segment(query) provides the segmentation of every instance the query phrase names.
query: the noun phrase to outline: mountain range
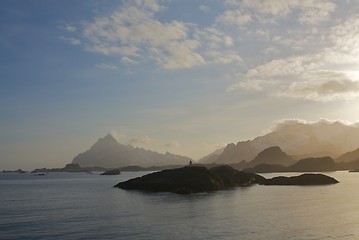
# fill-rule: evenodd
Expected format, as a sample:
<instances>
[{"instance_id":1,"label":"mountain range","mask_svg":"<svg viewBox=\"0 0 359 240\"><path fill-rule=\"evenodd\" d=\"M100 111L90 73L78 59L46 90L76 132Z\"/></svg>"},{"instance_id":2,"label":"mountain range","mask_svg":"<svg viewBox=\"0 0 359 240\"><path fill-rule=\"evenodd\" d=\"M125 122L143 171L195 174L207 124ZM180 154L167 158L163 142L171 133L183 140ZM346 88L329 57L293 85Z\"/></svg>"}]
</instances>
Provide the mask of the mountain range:
<instances>
[{"instance_id":1,"label":"mountain range","mask_svg":"<svg viewBox=\"0 0 359 240\"><path fill-rule=\"evenodd\" d=\"M338 122L320 121L316 123L304 123L293 121L281 123L268 134L254 138L253 140L241 141L235 144L233 143L228 144L225 148L219 149L199 160L198 164L229 164L238 169L258 167L259 164L262 169L278 169L289 170L289 167L294 165L294 169L301 168L306 169L310 162L326 164L327 169L351 169L359 165L359 128L355 126L351 126ZM127 145L121 144L115 140L111 134L101 138L86 151L77 155L71 163L78 164L82 167L92 167L117 168L131 166L138 166L146 168L154 166L187 165L192 159L184 156L176 155L167 152L164 154ZM336 164L334 168L331 160L335 161ZM299 159L301 161L298 166L295 165ZM323 157L329 157L329 160Z\"/></svg>"},{"instance_id":2,"label":"mountain range","mask_svg":"<svg viewBox=\"0 0 359 240\"><path fill-rule=\"evenodd\" d=\"M292 158L284 152L278 147L271 147L264 150L257 155L253 160L248 162L244 161L238 162L240 163L231 164L231 166L239 170L242 170L246 172L260 173L273 172L325 172L341 170L359 170L359 154L355 155L352 153L359 153L359 149L350 153L351 158L346 158L346 162L343 161L339 162L328 156L322 157L313 157L301 159L297 161ZM346 156L349 154L345 153L337 159L341 159Z\"/></svg>"},{"instance_id":3,"label":"mountain range","mask_svg":"<svg viewBox=\"0 0 359 240\"><path fill-rule=\"evenodd\" d=\"M103 138L101 138L86 151L77 155L72 162L74 164L78 164L82 167L94 167L96 166L108 168L115 168L127 166L133 166L135 165L145 167L171 165L186 165L193 159L167 152L164 154L127 145L120 144L110 133Z\"/></svg>"},{"instance_id":4,"label":"mountain range","mask_svg":"<svg viewBox=\"0 0 359 240\"><path fill-rule=\"evenodd\" d=\"M268 134L254 138L253 140L241 141L235 144L233 143L228 144L225 148L217 150L199 160L200 163L208 163L229 164L244 161L248 162L255 158L260 152L269 147L276 146L280 147L286 153L296 160L311 157L320 157L329 156L335 159L339 156L355 149L359 148L359 127L347 125L340 122L332 122L323 120L315 123L303 123L296 121L290 121L280 124ZM353 159L349 153L344 157L335 161L352 161ZM352 155L357 156L357 152L353 152Z\"/></svg>"}]
</instances>

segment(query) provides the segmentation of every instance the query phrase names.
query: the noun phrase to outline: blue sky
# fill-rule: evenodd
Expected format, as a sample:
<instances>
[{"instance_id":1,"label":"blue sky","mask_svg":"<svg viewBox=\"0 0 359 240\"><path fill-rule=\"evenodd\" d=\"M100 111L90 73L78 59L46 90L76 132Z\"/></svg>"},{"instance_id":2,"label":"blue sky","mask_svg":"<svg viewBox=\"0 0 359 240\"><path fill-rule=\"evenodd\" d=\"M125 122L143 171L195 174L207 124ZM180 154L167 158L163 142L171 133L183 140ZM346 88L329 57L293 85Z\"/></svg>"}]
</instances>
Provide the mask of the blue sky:
<instances>
[{"instance_id":1,"label":"blue sky","mask_svg":"<svg viewBox=\"0 0 359 240\"><path fill-rule=\"evenodd\" d=\"M30 0L24 1L6 0L0 2L0 150L1 154L0 169L47 167L59 167L71 161L76 154L85 150L100 137L110 132L121 142L161 152L168 151L197 159L228 143L251 139L264 133L279 121L294 118L316 121L322 118L355 122L359 119L359 7L358 1L306 0L300 1L258 0L228 1L212 0L170 0L96 1Z\"/></svg>"}]
</instances>

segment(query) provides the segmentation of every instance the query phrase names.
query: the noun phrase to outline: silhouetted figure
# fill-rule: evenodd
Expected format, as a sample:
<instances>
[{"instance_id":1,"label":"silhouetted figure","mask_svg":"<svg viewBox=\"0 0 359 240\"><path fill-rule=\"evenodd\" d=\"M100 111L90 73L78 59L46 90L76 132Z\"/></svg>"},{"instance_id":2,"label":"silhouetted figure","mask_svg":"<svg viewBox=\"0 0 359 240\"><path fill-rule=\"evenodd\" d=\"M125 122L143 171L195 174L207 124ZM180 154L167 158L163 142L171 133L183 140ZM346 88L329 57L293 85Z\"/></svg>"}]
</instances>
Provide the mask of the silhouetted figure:
<instances>
[{"instance_id":1,"label":"silhouetted figure","mask_svg":"<svg viewBox=\"0 0 359 240\"><path fill-rule=\"evenodd\" d=\"M189 164L190 168L192 165L192 161L190 161Z\"/></svg>"}]
</instances>

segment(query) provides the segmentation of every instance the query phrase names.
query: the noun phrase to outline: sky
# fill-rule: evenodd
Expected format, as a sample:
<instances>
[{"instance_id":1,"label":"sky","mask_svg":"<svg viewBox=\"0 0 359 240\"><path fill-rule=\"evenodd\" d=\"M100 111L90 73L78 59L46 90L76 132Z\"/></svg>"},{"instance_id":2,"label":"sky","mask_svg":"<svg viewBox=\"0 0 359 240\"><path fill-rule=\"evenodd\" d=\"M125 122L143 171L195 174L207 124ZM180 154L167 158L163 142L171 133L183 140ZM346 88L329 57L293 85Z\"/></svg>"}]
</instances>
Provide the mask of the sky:
<instances>
[{"instance_id":1,"label":"sky","mask_svg":"<svg viewBox=\"0 0 359 240\"><path fill-rule=\"evenodd\" d=\"M0 169L30 169L42 167L62 167L78 154L86 150L101 137L110 132L121 144L130 144L163 153L167 151L197 159L228 143L251 139L263 134L283 119L302 119L315 122L322 118L355 123L359 118L359 1L353 0L177 0L76 0L2 0L0 7Z\"/></svg>"}]
</instances>

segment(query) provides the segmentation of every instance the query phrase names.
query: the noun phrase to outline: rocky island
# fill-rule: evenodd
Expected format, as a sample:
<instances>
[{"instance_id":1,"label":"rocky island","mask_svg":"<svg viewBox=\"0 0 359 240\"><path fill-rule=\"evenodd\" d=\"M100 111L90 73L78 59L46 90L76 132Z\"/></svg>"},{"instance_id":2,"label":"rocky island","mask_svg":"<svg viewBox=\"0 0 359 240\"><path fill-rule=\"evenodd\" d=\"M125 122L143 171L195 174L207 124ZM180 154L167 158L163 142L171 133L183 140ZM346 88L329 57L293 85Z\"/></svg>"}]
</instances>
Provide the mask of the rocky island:
<instances>
[{"instance_id":1,"label":"rocky island","mask_svg":"<svg viewBox=\"0 0 359 240\"><path fill-rule=\"evenodd\" d=\"M115 187L129 190L133 189L149 191L164 192L171 192L183 194L187 194L201 192L208 192L232 187L243 186L248 186L255 183L259 183L264 178L256 174L242 172L234 169L228 166L220 166L209 169L201 166L193 166L191 167L185 167L160 171L119 183Z\"/></svg>"},{"instance_id":2,"label":"rocky island","mask_svg":"<svg viewBox=\"0 0 359 240\"><path fill-rule=\"evenodd\" d=\"M117 169L113 169L106 171L100 174L101 175L117 175L121 174L121 171Z\"/></svg>"},{"instance_id":3,"label":"rocky island","mask_svg":"<svg viewBox=\"0 0 359 240\"><path fill-rule=\"evenodd\" d=\"M140 190L156 192L170 192L182 194L188 194L202 192L208 192L236 187L250 186L254 184L269 185L322 185L339 183L335 179L322 174L305 174L294 177L278 177L270 179L267 179L257 174L239 171L227 165L221 165L209 169L199 166L189 166L180 168L164 170L159 172L152 173L141 177L134 178L124 182L122 182L114 186L122 189L131 190Z\"/></svg>"},{"instance_id":4,"label":"rocky island","mask_svg":"<svg viewBox=\"0 0 359 240\"><path fill-rule=\"evenodd\" d=\"M32 173L41 173L58 172L82 172L89 173L92 171L107 171L108 169L101 167L86 167L84 168L82 167L78 164L66 164L66 166L62 168L50 168L52 169L45 168L41 168L33 170Z\"/></svg>"},{"instance_id":5,"label":"rocky island","mask_svg":"<svg viewBox=\"0 0 359 240\"><path fill-rule=\"evenodd\" d=\"M318 185L326 185L339 183L337 180L331 177L321 174L317 174L308 173L297 176L287 177L285 177L281 176L272 178L271 179L267 179L262 183L260 184L265 185L295 185L299 186Z\"/></svg>"},{"instance_id":6,"label":"rocky island","mask_svg":"<svg viewBox=\"0 0 359 240\"><path fill-rule=\"evenodd\" d=\"M27 172L21 169L19 169L14 171L8 170L4 170L1 172L6 173L27 173Z\"/></svg>"}]
</instances>

